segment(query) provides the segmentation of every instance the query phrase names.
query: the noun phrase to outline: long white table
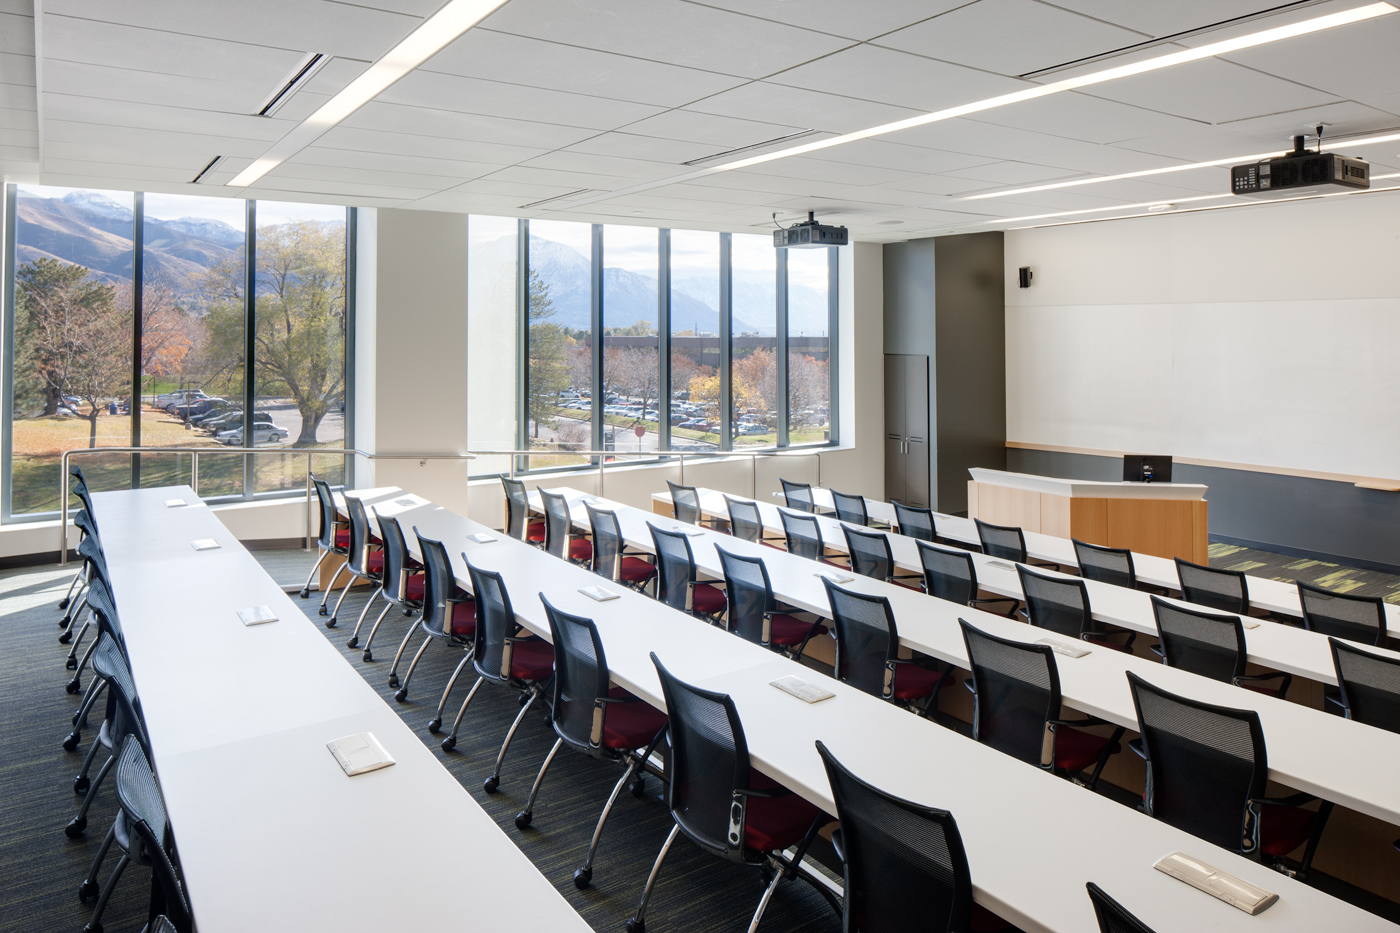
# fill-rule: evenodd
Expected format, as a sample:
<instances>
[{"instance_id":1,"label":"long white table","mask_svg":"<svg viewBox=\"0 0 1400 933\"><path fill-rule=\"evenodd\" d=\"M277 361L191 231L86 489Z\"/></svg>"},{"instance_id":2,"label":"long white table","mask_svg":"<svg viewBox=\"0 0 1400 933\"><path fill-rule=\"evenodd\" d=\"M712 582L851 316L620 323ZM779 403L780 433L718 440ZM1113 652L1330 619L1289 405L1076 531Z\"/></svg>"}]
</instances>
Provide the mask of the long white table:
<instances>
[{"instance_id":1,"label":"long white table","mask_svg":"<svg viewBox=\"0 0 1400 933\"><path fill-rule=\"evenodd\" d=\"M1271 780L1400 826L1400 784L1393 779L1400 770L1400 736L1388 732L1114 650L1096 649L1082 659L1056 658L1064 701L1073 708L1136 731L1137 718L1125 672L1130 671L1172 692L1215 704L1258 711L1266 738ZM970 666L958 621L960 617L981 629L1006 638L1029 642L1056 636L1002 616L940 600L902 586L857 576L844 587L889 598L903 645L966 670ZM789 604L830 619L831 611L814 561L716 531L689 538L698 570L717 579L723 574L714 546L764 559L776 597ZM588 528L584 498L616 512L624 538L634 549L653 550L648 522L671 528L674 520L565 487L549 490L566 494L575 524Z\"/></svg>"},{"instance_id":2,"label":"long white table","mask_svg":"<svg viewBox=\"0 0 1400 933\"><path fill-rule=\"evenodd\" d=\"M1095 881L1160 933L1276 929L1395 930L1395 926L1259 865L982 745L618 585L602 584L620 597L600 604L577 592L600 581L589 571L503 535L487 545L468 541L466 536L488 528L432 505L399 511L400 524L447 543L459 583L469 583L462 555L479 567L503 573L519 623L548 638L540 590L560 609L596 620L614 681L661 709L665 705L649 654L654 651L677 677L732 696L740 713L754 765L829 813L835 808L814 742L821 739L853 771L894 794L953 811L967 848L976 901L1025 930L1078 932L1097 928L1083 884ZM1278 904L1254 919L1167 877L1150 866L1171 851L1184 851L1281 895ZM810 706L768 686L770 681L791 673L819 683L837 696ZM771 571L787 585L795 572L812 581L812 564L763 548ZM634 541L648 514L602 499L596 504L618 510L625 538ZM703 566L714 566L713 543L745 544L724 535L691 538ZM566 490L572 507L581 505L582 493Z\"/></svg>"},{"instance_id":3,"label":"long white table","mask_svg":"<svg viewBox=\"0 0 1400 933\"><path fill-rule=\"evenodd\" d=\"M201 933L265 931L420 929L505 928L588 931L588 925L383 700L345 660L188 486L95 494L94 503L133 671L149 731L155 768L178 844L186 884ZM325 745L331 739L372 731L398 763L390 768L346 778ZM280 621L251 627L240 624L237 609L267 604ZM208 537L222 544L217 550L195 551L189 542ZM471 878L469 899L453 894L457 878ZM167 509L162 502L179 497L190 505Z\"/></svg>"}]
</instances>

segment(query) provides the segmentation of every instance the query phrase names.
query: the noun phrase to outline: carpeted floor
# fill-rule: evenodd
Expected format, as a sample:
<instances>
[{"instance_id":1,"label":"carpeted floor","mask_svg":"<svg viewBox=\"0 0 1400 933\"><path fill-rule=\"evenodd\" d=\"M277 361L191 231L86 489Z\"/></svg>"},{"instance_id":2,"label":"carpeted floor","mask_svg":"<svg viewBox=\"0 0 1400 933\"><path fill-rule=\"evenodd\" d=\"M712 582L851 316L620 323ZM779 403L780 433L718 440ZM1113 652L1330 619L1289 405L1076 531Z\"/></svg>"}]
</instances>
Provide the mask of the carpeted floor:
<instances>
[{"instance_id":1,"label":"carpeted floor","mask_svg":"<svg viewBox=\"0 0 1400 933\"><path fill-rule=\"evenodd\" d=\"M1233 570L1241 570L1252 575L1290 582L1297 580L1340 592L1361 596L1378 596L1391 603L1400 603L1400 576L1373 570L1361 569L1323 561L1286 555L1217 542L1209 545L1210 566Z\"/></svg>"}]
</instances>

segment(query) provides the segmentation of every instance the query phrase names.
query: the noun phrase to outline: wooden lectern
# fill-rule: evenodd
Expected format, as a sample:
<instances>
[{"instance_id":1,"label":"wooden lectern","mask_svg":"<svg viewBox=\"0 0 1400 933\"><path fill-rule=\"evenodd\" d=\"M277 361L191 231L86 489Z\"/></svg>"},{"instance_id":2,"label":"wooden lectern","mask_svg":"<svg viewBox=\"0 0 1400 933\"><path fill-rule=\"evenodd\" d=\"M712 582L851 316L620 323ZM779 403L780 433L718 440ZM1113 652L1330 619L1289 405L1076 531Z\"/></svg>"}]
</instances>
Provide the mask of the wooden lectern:
<instances>
[{"instance_id":1,"label":"wooden lectern","mask_svg":"<svg viewBox=\"0 0 1400 933\"><path fill-rule=\"evenodd\" d=\"M1201 484L1104 482L1067 479L973 468L968 493L968 515L993 524L1018 526L1025 530L1168 558L1179 557L1200 564L1208 564L1206 485Z\"/></svg>"}]
</instances>

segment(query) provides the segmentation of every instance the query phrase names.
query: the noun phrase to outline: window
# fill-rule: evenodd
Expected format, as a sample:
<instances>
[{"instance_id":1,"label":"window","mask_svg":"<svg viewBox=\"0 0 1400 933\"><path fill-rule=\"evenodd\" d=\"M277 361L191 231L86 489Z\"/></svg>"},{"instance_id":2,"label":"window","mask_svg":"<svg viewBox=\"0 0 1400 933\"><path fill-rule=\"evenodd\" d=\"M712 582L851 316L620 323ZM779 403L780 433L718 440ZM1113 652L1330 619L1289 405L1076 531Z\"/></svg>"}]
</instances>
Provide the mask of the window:
<instances>
[{"instance_id":1,"label":"window","mask_svg":"<svg viewBox=\"0 0 1400 933\"><path fill-rule=\"evenodd\" d=\"M590 458L564 453L571 450L591 450L591 418L568 404L591 394L592 326L592 224L532 220L529 225L529 247L527 383L527 445L521 449L560 451L557 456L529 458L532 469L588 463Z\"/></svg>"},{"instance_id":2,"label":"window","mask_svg":"<svg viewBox=\"0 0 1400 933\"><path fill-rule=\"evenodd\" d=\"M672 230L670 237L670 315L671 321L670 382L672 410L691 414L690 425L672 427L670 449L684 451L719 450L722 412L720 366L720 292L719 233Z\"/></svg>"},{"instance_id":3,"label":"window","mask_svg":"<svg viewBox=\"0 0 1400 933\"><path fill-rule=\"evenodd\" d=\"M830 249L788 249L788 282L788 442L792 445L823 442L830 438Z\"/></svg>"},{"instance_id":4,"label":"window","mask_svg":"<svg viewBox=\"0 0 1400 933\"><path fill-rule=\"evenodd\" d=\"M468 220L467 295L468 331L468 446L473 450L513 450L517 444L516 406L510 402L515 398L519 367L517 289L520 222L516 219L472 215ZM469 464L470 476L488 476L510 471L509 456L480 456Z\"/></svg>"},{"instance_id":5,"label":"window","mask_svg":"<svg viewBox=\"0 0 1400 933\"><path fill-rule=\"evenodd\" d=\"M664 409L660 393L658 309L659 235L658 229L607 224L603 229L603 306L604 318L601 398L594 398L594 404L602 404L604 449L629 453L662 450L660 414ZM655 420L644 416L648 412L658 412ZM632 413L631 408L641 408L642 416ZM673 431L678 419L672 415Z\"/></svg>"},{"instance_id":6,"label":"window","mask_svg":"<svg viewBox=\"0 0 1400 933\"><path fill-rule=\"evenodd\" d=\"M776 447L778 423L776 281L777 253L770 237L753 235L733 235L731 240L732 338L731 386L732 404L732 442L734 447Z\"/></svg>"}]
</instances>

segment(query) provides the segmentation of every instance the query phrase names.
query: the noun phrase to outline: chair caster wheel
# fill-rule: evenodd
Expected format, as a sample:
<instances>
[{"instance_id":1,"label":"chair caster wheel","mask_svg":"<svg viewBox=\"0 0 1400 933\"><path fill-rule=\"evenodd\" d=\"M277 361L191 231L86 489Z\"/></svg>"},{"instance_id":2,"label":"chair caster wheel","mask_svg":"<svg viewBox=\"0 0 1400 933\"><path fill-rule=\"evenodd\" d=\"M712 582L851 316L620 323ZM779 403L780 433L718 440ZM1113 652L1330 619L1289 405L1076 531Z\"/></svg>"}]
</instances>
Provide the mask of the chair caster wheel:
<instances>
[{"instance_id":1,"label":"chair caster wheel","mask_svg":"<svg viewBox=\"0 0 1400 933\"><path fill-rule=\"evenodd\" d=\"M483 783L483 788L486 793L493 794L497 791L499 784L499 778L494 775L487 778Z\"/></svg>"},{"instance_id":2,"label":"chair caster wheel","mask_svg":"<svg viewBox=\"0 0 1400 933\"><path fill-rule=\"evenodd\" d=\"M633 797L639 799L643 798L646 794L646 788L642 778L638 777L632 784L630 790Z\"/></svg>"},{"instance_id":3,"label":"chair caster wheel","mask_svg":"<svg viewBox=\"0 0 1400 933\"><path fill-rule=\"evenodd\" d=\"M455 748L456 742L456 738L453 736L449 736L440 743L441 748L445 751L450 751Z\"/></svg>"},{"instance_id":4,"label":"chair caster wheel","mask_svg":"<svg viewBox=\"0 0 1400 933\"><path fill-rule=\"evenodd\" d=\"M65 631L59 636L58 640L60 644L67 644L71 642L72 638L72 633L69 631Z\"/></svg>"},{"instance_id":5,"label":"chair caster wheel","mask_svg":"<svg viewBox=\"0 0 1400 933\"><path fill-rule=\"evenodd\" d=\"M84 926L82 933L104 933L104 926L99 922L97 923L90 923Z\"/></svg>"},{"instance_id":6,"label":"chair caster wheel","mask_svg":"<svg viewBox=\"0 0 1400 933\"><path fill-rule=\"evenodd\" d=\"M347 647L353 649L358 647L358 637L352 636L347 642Z\"/></svg>"},{"instance_id":7,"label":"chair caster wheel","mask_svg":"<svg viewBox=\"0 0 1400 933\"><path fill-rule=\"evenodd\" d=\"M77 661L76 657L70 656L65 659L65 670L77 670Z\"/></svg>"},{"instance_id":8,"label":"chair caster wheel","mask_svg":"<svg viewBox=\"0 0 1400 933\"><path fill-rule=\"evenodd\" d=\"M75 751L80 739L80 735L75 731L65 738L62 744L63 750L70 752Z\"/></svg>"},{"instance_id":9,"label":"chair caster wheel","mask_svg":"<svg viewBox=\"0 0 1400 933\"><path fill-rule=\"evenodd\" d=\"M573 878L575 886L580 890L586 890L591 884L592 870L589 868L579 868L574 874Z\"/></svg>"},{"instance_id":10,"label":"chair caster wheel","mask_svg":"<svg viewBox=\"0 0 1400 933\"><path fill-rule=\"evenodd\" d=\"M76 839L82 837L84 834L87 822L86 817L76 817L66 825L64 831L66 836L70 839Z\"/></svg>"},{"instance_id":11,"label":"chair caster wheel","mask_svg":"<svg viewBox=\"0 0 1400 933\"><path fill-rule=\"evenodd\" d=\"M327 628L335 628L337 624L337 619L333 616L324 623Z\"/></svg>"},{"instance_id":12,"label":"chair caster wheel","mask_svg":"<svg viewBox=\"0 0 1400 933\"><path fill-rule=\"evenodd\" d=\"M634 917L629 919L626 924L626 933L644 933L645 927L644 921L638 919Z\"/></svg>"},{"instance_id":13,"label":"chair caster wheel","mask_svg":"<svg viewBox=\"0 0 1400 933\"><path fill-rule=\"evenodd\" d=\"M406 608L401 612L405 616L412 616L414 611L411 609Z\"/></svg>"},{"instance_id":14,"label":"chair caster wheel","mask_svg":"<svg viewBox=\"0 0 1400 933\"><path fill-rule=\"evenodd\" d=\"M362 660L365 662L369 662L373 661L373 657L370 650L366 649L362 655Z\"/></svg>"},{"instance_id":15,"label":"chair caster wheel","mask_svg":"<svg viewBox=\"0 0 1400 933\"><path fill-rule=\"evenodd\" d=\"M80 884L78 894L81 901L86 903L94 899L98 896L100 890L98 884L94 881L86 880Z\"/></svg>"},{"instance_id":16,"label":"chair caster wheel","mask_svg":"<svg viewBox=\"0 0 1400 933\"><path fill-rule=\"evenodd\" d=\"M532 814L526 811L522 811L516 815L514 822L517 828L522 831L530 827L532 820Z\"/></svg>"},{"instance_id":17,"label":"chair caster wheel","mask_svg":"<svg viewBox=\"0 0 1400 933\"><path fill-rule=\"evenodd\" d=\"M67 683L65 686L66 693L71 695L76 694L81 690L81 684L76 678Z\"/></svg>"},{"instance_id":18,"label":"chair caster wheel","mask_svg":"<svg viewBox=\"0 0 1400 933\"><path fill-rule=\"evenodd\" d=\"M82 795L86 793L90 786L90 779L86 776L80 776L74 779L73 790L75 795Z\"/></svg>"},{"instance_id":19,"label":"chair caster wheel","mask_svg":"<svg viewBox=\"0 0 1400 933\"><path fill-rule=\"evenodd\" d=\"M59 610L66 610L70 602L70 597L65 597L58 605Z\"/></svg>"},{"instance_id":20,"label":"chair caster wheel","mask_svg":"<svg viewBox=\"0 0 1400 933\"><path fill-rule=\"evenodd\" d=\"M319 607L318 614L324 616L328 614L328 610L326 606L323 605Z\"/></svg>"},{"instance_id":21,"label":"chair caster wheel","mask_svg":"<svg viewBox=\"0 0 1400 933\"><path fill-rule=\"evenodd\" d=\"M391 673L388 678L388 685L391 687L396 687L399 685L399 681L398 677L396 673Z\"/></svg>"},{"instance_id":22,"label":"chair caster wheel","mask_svg":"<svg viewBox=\"0 0 1400 933\"><path fill-rule=\"evenodd\" d=\"M439 732L441 727L441 719L434 719L429 722L427 727L429 732L435 734Z\"/></svg>"},{"instance_id":23,"label":"chair caster wheel","mask_svg":"<svg viewBox=\"0 0 1400 933\"><path fill-rule=\"evenodd\" d=\"M309 596L309 589L303 589L298 594L301 599L307 599Z\"/></svg>"},{"instance_id":24,"label":"chair caster wheel","mask_svg":"<svg viewBox=\"0 0 1400 933\"><path fill-rule=\"evenodd\" d=\"M404 702L407 697L407 691L406 687L402 687L393 695L397 702Z\"/></svg>"}]
</instances>

